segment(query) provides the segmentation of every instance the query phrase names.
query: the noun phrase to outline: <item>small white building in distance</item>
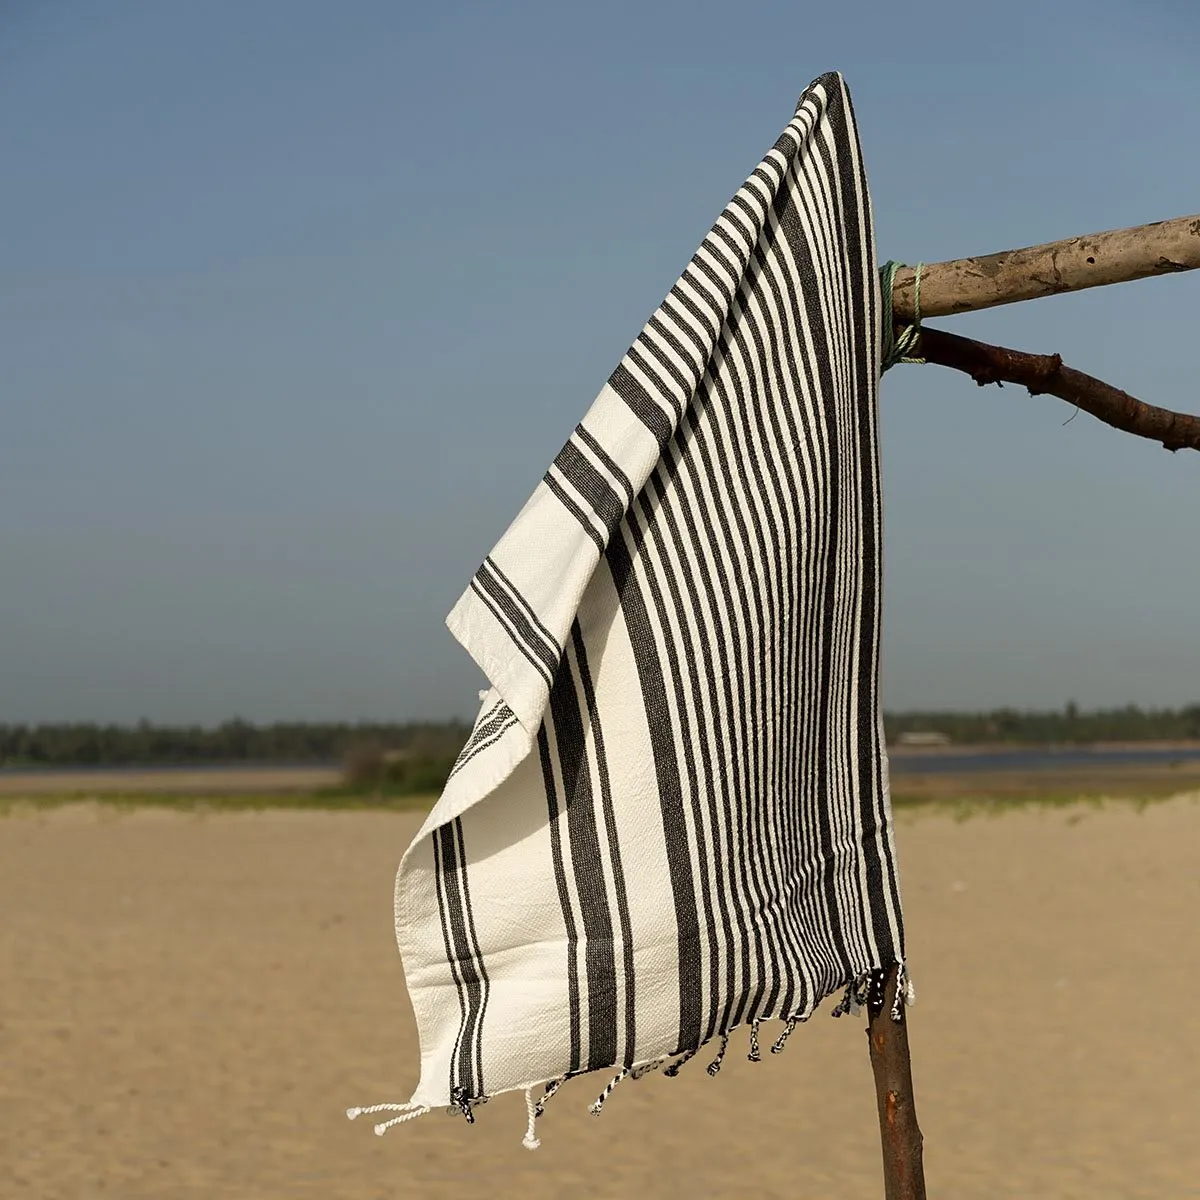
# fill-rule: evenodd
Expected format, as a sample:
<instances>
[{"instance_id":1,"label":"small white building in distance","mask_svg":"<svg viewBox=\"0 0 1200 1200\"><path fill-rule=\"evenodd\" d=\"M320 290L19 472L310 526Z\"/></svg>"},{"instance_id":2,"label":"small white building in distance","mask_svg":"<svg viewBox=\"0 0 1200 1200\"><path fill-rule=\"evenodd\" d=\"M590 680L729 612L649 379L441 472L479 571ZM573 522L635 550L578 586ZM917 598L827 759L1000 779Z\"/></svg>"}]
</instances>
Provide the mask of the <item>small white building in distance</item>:
<instances>
[{"instance_id":1,"label":"small white building in distance","mask_svg":"<svg viewBox=\"0 0 1200 1200\"><path fill-rule=\"evenodd\" d=\"M896 741L897 746L926 747L944 746L952 743L949 736L941 732L933 731L907 731L899 734Z\"/></svg>"}]
</instances>

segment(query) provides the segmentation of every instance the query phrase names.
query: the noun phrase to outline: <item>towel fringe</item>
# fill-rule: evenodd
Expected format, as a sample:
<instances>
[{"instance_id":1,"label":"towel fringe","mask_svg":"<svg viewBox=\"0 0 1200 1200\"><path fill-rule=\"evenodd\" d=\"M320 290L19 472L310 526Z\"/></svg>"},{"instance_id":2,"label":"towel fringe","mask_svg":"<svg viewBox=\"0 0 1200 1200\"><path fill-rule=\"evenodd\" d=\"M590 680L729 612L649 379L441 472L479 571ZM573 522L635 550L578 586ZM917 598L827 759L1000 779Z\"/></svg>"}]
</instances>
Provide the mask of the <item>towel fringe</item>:
<instances>
[{"instance_id":1,"label":"towel fringe","mask_svg":"<svg viewBox=\"0 0 1200 1200\"><path fill-rule=\"evenodd\" d=\"M891 1018L898 1023L902 1018L903 1007L910 1007L916 1004L916 993L914 985L908 973L906 965L902 963L899 968L897 979L896 993L891 1010Z\"/></svg>"},{"instance_id":2,"label":"towel fringe","mask_svg":"<svg viewBox=\"0 0 1200 1200\"><path fill-rule=\"evenodd\" d=\"M787 1019L784 1029L776 1041L771 1048L771 1054L776 1055L782 1053L789 1037L803 1018L800 1016L793 1016Z\"/></svg>"},{"instance_id":3,"label":"towel fringe","mask_svg":"<svg viewBox=\"0 0 1200 1200\"><path fill-rule=\"evenodd\" d=\"M382 1136L391 1128L397 1125L422 1116L431 1111L427 1105L410 1103L405 1104L385 1103L362 1107L351 1107L346 1110L347 1119L354 1120L363 1115L369 1115L381 1112L396 1112L401 1114L374 1126L374 1133L378 1136Z\"/></svg>"},{"instance_id":4,"label":"towel fringe","mask_svg":"<svg viewBox=\"0 0 1200 1200\"><path fill-rule=\"evenodd\" d=\"M622 1068L612 1078L589 1108L591 1115L599 1116L608 1098L626 1078L638 1080L657 1071L670 1078L676 1077L682 1067L704 1049L702 1045L675 1055L667 1054ZM845 985L841 998L831 1011L833 1017L859 1013L864 1006L881 1006L888 967L857 975ZM528 1124L521 1144L531 1152L541 1146L535 1127L548 1102L571 1076L566 1074L545 1082L541 1097L535 1099L536 1082L523 1087ZM398 1114L373 1126L380 1137L391 1128L431 1112L429 1105L410 1102L405 1104L385 1103L346 1109L346 1115L351 1121L360 1116L388 1112ZM896 995L890 1010L891 1019L900 1021L904 1007L916 1003L916 992L905 962L898 963ZM451 1090L449 1113L463 1116L470 1125L475 1123L474 1108L488 1102L488 1096L468 1097L462 1087ZM779 1054L798 1025L807 1021L812 1015L811 1007L784 1018L784 1029L771 1047L771 1054ZM763 1018L757 1018L749 1022L749 1062L762 1061L759 1031ZM713 1078L720 1072L732 1033L723 1031L716 1055L705 1071Z\"/></svg>"},{"instance_id":5,"label":"towel fringe","mask_svg":"<svg viewBox=\"0 0 1200 1200\"><path fill-rule=\"evenodd\" d=\"M699 1047L682 1053L664 1069L664 1075L670 1078L677 1077L681 1068L699 1053Z\"/></svg>"},{"instance_id":6,"label":"towel fringe","mask_svg":"<svg viewBox=\"0 0 1200 1200\"><path fill-rule=\"evenodd\" d=\"M727 1033L722 1035L721 1045L715 1058L706 1068L706 1072L710 1077L714 1077L719 1073L729 1043L730 1035Z\"/></svg>"},{"instance_id":7,"label":"towel fringe","mask_svg":"<svg viewBox=\"0 0 1200 1200\"><path fill-rule=\"evenodd\" d=\"M451 1103L451 1112L460 1111L468 1124L475 1124L475 1117L473 1111L473 1104L486 1102L486 1098L469 1098L462 1087L452 1088L450 1095Z\"/></svg>"},{"instance_id":8,"label":"towel fringe","mask_svg":"<svg viewBox=\"0 0 1200 1200\"><path fill-rule=\"evenodd\" d=\"M527 1111L527 1128L521 1144L528 1150L533 1151L539 1148L541 1143L536 1134L536 1124L539 1107L534 1101L532 1088L527 1088L524 1093Z\"/></svg>"},{"instance_id":9,"label":"towel fringe","mask_svg":"<svg viewBox=\"0 0 1200 1200\"><path fill-rule=\"evenodd\" d=\"M634 1067L630 1071L630 1078L636 1081L657 1070L669 1062L671 1055L663 1055L655 1059Z\"/></svg>"},{"instance_id":10,"label":"towel fringe","mask_svg":"<svg viewBox=\"0 0 1200 1200\"><path fill-rule=\"evenodd\" d=\"M630 1075L630 1069L623 1068L612 1079L589 1108L589 1112L594 1116L599 1116L607 1099L621 1082Z\"/></svg>"},{"instance_id":11,"label":"towel fringe","mask_svg":"<svg viewBox=\"0 0 1200 1200\"><path fill-rule=\"evenodd\" d=\"M557 1092L566 1081L568 1076L564 1074L546 1083L544 1092L541 1098L537 1103L535 1107L535 1113L538 1118L542 1115L548 1102Z\"/></svg>"},{"instance_id":12,"label":"towel fringe","mask_svg":"<svg viewBox=\"0 0 1200 1200\"><path fill-rule=\"evenodd\" d=\"M871 985L874 973L864 973L851 980L846 986L842 998L830 1014L837 1019L848 1014L857 1016L869 1002Z\"/></svg>"},{"instance_id":13,"label":"towel fringe","mask_svg":"<svg viewBox=\"0 0 1200 1200\"><path fill-rule=\"evenodd\" d=\"M751 1024L750 1028L748 1061L757 1063L761 1061L761 1055L759 1043L759 1031L760 1021L756 1019Z\"/></svg>"},{"instance_id":14,"label":"towel fringe","mask_svg":"<svg viewBox=\"0 0 1200 1200\"><path fill-rule=\"evenodd\" d=\"M834 1017L840 1017L847 1014L856 1015L866 1006L882 1007L888 970L880 968L851 980L846 986L842 998L830 1013ZM891 1020L899 1022L902 1018L903 1008L916 1004L916 992L905 962L901 961L897 965L897 980L895 996L890 1011Z\"/></svg>"}]
</instances>

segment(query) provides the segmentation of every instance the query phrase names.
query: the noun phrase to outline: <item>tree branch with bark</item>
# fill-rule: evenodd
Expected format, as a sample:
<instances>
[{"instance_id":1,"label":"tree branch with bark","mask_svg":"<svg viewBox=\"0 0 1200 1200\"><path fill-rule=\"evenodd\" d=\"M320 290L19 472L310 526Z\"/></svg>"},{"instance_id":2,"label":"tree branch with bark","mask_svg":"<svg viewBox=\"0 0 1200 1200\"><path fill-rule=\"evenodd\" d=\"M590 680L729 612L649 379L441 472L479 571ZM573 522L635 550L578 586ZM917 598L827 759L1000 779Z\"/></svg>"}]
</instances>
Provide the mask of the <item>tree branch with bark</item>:
<instances>
[{"instance_id":1,"label":"tree branch with bark","mask_svg":"<svg viewBox=\"0 0 1200 1200\"><path fill-rule=\"evenodd\" d=\"M1144 226L1082 236L1062 241L984 256L927 265L920 272L921 317L962 313L1054 294L1200 268L1200 214ZM915 353L929 362L963 371L980 385L1010 383L1026 387L1031 394L1052 394L1122 431L1160 442L1167 450L1200 449L1200 417L1150 405L1101 380L1065 365L1059 355L1040 355L1009 349L922 326ZM911 321L915 315L916 272L902 267L896 274L893 291L893 315L900 322Z\"/></svg>"},{"instance_id":2,"label":"tree branch with bark","mask_svg":"<svg viewBox=\"0 0 1200 1200\"><path fill-rule=\"evenodd\" d=\"M992 345L941 330L922 327L916 353L927 361L969 374L978 385L1012 383L1026 387L1031 395L1049 394L1072 404L1118 430L1161 442L1167 450L1191 449L1200 451L1200 418L1145 403L1106 382L1065 365L1059 354L1039 355Z\"/></svg>"}]
</instances>

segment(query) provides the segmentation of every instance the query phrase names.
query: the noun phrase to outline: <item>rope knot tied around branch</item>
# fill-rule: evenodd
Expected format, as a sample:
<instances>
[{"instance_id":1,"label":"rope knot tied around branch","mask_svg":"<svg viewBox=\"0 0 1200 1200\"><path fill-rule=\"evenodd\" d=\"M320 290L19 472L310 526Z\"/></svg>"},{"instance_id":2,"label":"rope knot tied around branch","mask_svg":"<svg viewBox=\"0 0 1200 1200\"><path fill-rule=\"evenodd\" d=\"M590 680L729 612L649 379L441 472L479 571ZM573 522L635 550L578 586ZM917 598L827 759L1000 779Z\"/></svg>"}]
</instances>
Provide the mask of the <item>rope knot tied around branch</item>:
<instances>
[{"instance_id":1,"label":"rope knot tied around branch","mask_svg":"<svg viewBox=\"0 0 1200 1200\"><path fill-rule=\"evenodd\" d=\"M914 291L914 320L897 332L893 312L893 295L896 272L907 264L890 260L880 268L880 278L883 312L881 372L885 372L898 363L925 363L925 358L913 354L920 342L921 311L920 302L920 284L924 263L918 263L915 268Z\"/></svg>"}]
</instances>

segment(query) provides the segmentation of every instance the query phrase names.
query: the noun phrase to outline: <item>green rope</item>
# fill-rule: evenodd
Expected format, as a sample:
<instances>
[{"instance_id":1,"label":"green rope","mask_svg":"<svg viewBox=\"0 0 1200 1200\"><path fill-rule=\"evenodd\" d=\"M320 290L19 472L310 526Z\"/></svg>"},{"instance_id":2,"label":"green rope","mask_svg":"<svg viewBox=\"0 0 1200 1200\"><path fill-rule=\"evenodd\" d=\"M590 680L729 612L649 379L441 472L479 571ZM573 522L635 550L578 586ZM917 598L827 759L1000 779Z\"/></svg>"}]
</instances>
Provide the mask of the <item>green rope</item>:
<instances>
[{"instance_id":1,"label":"green rope","mask_svg":"<svg viewBox=\"0 0 1200 1200\"><path fill-rule=\"evenodd\" d=\"M920 340L921 311L920 306L920 286L923 263L918 263L915 269L914 292L914 320L897 333L893 315L893 293L895 277L898 270L907 264L889 260L880 270L880 279L883 309L883 339L881 371L886 371L898 363L925 363L925 358L912 355Z\"/></svg>"}]
</instances>

